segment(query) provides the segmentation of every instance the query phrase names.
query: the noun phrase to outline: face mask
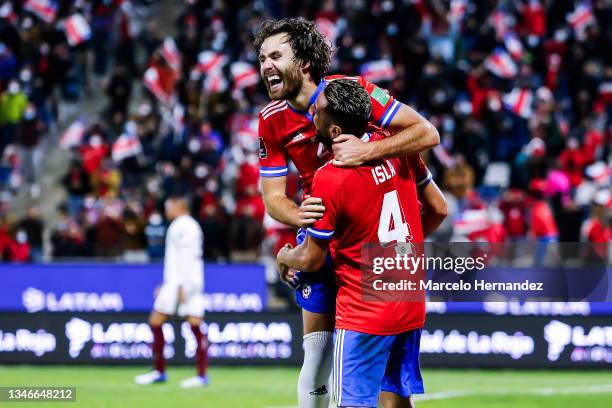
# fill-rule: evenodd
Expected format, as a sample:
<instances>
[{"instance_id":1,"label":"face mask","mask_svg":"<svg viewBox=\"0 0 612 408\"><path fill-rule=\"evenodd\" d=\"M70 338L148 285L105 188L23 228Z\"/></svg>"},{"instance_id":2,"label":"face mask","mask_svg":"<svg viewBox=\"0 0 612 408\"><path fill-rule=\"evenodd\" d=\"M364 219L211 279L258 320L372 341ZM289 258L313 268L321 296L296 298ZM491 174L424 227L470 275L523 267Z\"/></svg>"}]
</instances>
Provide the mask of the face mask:
<instances>
[{"instance_id":1,"label":"face mask","mask_svg":"<svg viewBox=\"0 0 612 408\"><path fill-rule=\"evenodd\" d=\"M36 114L36 111L32 109L27 109L24 114L24 118L27 120L31 120L31 119L35 118Z\"/></svg>"},{"instance_id":2,"label":"face mask","mask_svg":"<svg viewBox=\"0 0 612 408\"><path fill-rule=\"evenodd\" d=\"M16 235L16 241L21 244L23 244L27 242L27 233L24 231L19 231Z\"/></svg>"},{"instance_id":3,"label":"face mask","mask_svg":"<svg viewBox=\"0 0 612 408\"><path fill-rule=\"evenodd\" d=\"M20 88L18 83L16 82L11 82L8 87L8 92L11 94L15 94L19 92Z\"/></svg>"}]
</instances>

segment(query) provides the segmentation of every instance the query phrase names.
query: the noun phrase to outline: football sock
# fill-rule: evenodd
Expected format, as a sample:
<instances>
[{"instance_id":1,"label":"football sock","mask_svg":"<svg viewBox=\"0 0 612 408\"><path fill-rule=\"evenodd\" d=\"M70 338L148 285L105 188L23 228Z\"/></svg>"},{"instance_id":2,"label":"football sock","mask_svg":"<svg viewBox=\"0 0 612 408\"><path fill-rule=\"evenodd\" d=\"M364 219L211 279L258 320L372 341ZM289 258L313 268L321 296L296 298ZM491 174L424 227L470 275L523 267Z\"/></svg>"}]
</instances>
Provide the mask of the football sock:
<instances>
[{"instance_id":1,"label":"football sock","mask_svg":"<svg viewBox=\"0 0 612 408\"><path fill-rule=\"evenodd\" d=\"M200 327L191 325L191 329L195 337L197 346L196 353L196 363L198 375L202 377L206 375L206 372L208 364L208 343L207 336L201 332Z\"/></svg>"},{"instance_id":2,"label":"football sock","mask_svg":"<svg viewBox=\"0 0 612 408\"><path fill-rule=\"evenodd\" d=\"M162 373L165 373L165 367L164 348L165 344L163 331L161 326L150 326L153 333L153 343L152 347L154 363L154 369Z\"/></svg>"},{"instance_id":3,"label":"football sock","mask_svg":"<svg viewBox=\"0 0 612 408\"><path fill-rule=\"evenodd\" d=\"M333 332L321 331L307 334L303 337L304 361L299 377L298 384L298 396L299 408L328 408L330 400L329 385L329 381L332 367L333 353Z\"/></svg>"}]
</instances>

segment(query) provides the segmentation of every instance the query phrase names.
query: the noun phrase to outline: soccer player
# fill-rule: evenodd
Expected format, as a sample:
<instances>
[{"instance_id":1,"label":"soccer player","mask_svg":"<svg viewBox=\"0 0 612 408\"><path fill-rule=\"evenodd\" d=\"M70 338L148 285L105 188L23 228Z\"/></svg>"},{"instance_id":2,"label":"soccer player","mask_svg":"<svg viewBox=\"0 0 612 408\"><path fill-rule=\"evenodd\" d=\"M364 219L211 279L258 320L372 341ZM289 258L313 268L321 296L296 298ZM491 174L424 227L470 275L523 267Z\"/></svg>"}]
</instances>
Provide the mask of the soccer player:
<instances>
[{"instance_id":1,"label":"soccer player","mask_svg":"<svg viewBox=\"0 0 612 408\"><path fill-rule=\"evenodd\" d=\"M260 111L259 124L260 150L260 168L263 196L267 211L273 218L284 224L301 228L298 234L298 244L305 236L304 228L313 224L326 211L319 198L310 196L312 179L315 170L333 157L337 166L356 166L372 160L415 154L439 144L439 136L435 128L425 119L409 107L396 100L385 91L360 77L324 76L330 67L332 50L327 41L312 22L299 18L264 22L253 43L260 62L260 73L272 102ZM330 376L336 288L330 273L322 272L318 274L297 275L295 281L297 301L302 308L304 331L303 345L305 356L298 382L298 400L300 408L327 408L329 403L328 380ZM364 86L370 96L373 108L370 120L373 124L391 130L394 136L368 143L364 142L354 135L344 134L337 137L332 149L315 141L316 131L312 122L311 107L326 84L338 78L348 78ZM300 173L304 194L300 207L286 195L287 162L290 158Z\"/></svg>"},{"instance_id":2,"label":"soccer player","mask_svg":"<svg viewBox=\"0 0 612 408\"><path fill-rule=\"evenodd\" d=\"M135 377L135 383L142 385L166 382L164 350L165 343L162 325L171 316L178 315L189 323L197 344L196 355L197 375L181 381L182 388L200 387L208 385L208 378L206 372L208 362L207 351L207 338L200 328L203 321L204 309L203 293L204 285L203 244L203 233L198 223L190 216L188 199L181 196L173 196L166 200L165 205L166 218L172 222L167 231L164 262L164 282L156 291L154 306L149 318L149 322L153 335L153 343L154 371Z\"/></svg>"},{"instance_id":3,"label":"soccer player","mask_svg":"<svg viewBox=\"0 0 612 408\"><path fill-rule=\"evenodd\" d=\"M427 189L425 201L444 203L443 195L431 180L430 175L417 155L403 158L375 160L354 168L336 167L331 160L317 170L314 176L312 194L320 198L326 209L323 217L307 229L308 235L302 244L292 250L289 245L279 251L277 262L284 281L290 278L289 268L304 271L316 271L325 263L328 249L332 256L338 288L336 303L336 325L334 355L334 392L338 406L361 407L377 407L380 390L384 408L412 406L411 395L424 392L418 359L421 329L425 320L425 304L421 302L363 301L361 284L362 245L366 243L423 243L423 235L417 189ZM328 84L317 98L314 117L318 140L329 146L335 137L345 132L364 133L373 107L367 91L354 81L337 80ZM423 216L429 229L435 229L443 219L443 211L427 215L427 210ZM365 133L364 139L379 137L381 135Z\"/></svg>"}]
</instances>

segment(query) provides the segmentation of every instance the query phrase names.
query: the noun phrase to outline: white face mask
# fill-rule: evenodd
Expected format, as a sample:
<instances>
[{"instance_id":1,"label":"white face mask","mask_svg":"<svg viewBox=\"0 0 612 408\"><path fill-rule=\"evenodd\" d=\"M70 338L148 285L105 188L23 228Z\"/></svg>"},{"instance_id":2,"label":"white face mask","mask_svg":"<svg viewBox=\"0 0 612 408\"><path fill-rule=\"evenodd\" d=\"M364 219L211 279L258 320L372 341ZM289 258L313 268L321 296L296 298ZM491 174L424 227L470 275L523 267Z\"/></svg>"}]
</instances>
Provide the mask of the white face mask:
<instances>
[{"instance_id":1,"label":"white face mask","mask_svg":"<svg viewBox=\"0 0 612 408\"><path fill-rule=\"evenodd\" d=\"M19 84L16 82L14 81L10 83L8 87L8 92L11 94L15 94L19 92L20 88Z\"/></svg>"},{"instance_id":2,"label":"white face mask","mask_svg":"<svg viewBox=\"0 0 612 408\"><path fill-rule=\"evenodd\" d=\"M36 117L36 111L33 109L27 109L24 113L24 117L26 120L30 120Z\"/></svg>"},{"instance_id":3,"label":"white face mask","mask_svg":"<svg viewBox=\"0 0 612 408\"><path fill-rule=\"evenodd\" d=\"M23 244L27 242L27 233L24 231L21 230L17 232L16 237L16 241L21 244Z\"/></svg>"},{"instance_id":4,"label":"white face mask","mask_svg":"<svg viewBox=\"0 0 612 408\"><path fill-rule=\"evenodd\" d=\"M102 140L100 136L96 135L95 135L91 137L90 142L90 146L96 148L101 146L102 144Z\"/></svg>"}]
</instances>

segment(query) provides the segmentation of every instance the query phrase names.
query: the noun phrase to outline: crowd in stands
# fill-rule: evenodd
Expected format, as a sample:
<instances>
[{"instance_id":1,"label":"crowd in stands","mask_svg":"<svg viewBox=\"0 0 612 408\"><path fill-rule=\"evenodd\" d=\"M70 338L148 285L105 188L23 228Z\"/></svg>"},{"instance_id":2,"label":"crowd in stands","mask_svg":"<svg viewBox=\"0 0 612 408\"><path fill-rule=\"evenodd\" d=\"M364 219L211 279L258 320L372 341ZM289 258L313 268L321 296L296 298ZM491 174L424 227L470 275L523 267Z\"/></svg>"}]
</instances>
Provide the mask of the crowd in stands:
<instances>
[{"instance_id":1,"label":"crowd in stands","mask_svg":"<svg viewBox=\"0 0 612 408\"><path fill-rule=\"evenodd\" d=\"M41 260L44 228L48 230L52 257L122 257L136 260L162 257L166 226L162 202L167 195L181 192L191 194L193 216L203 225L207 259L250 262L292 240L293 230L267 217L259 189L257 113L269 100L258 76L257 57L251 47L252 35L264 19L300 16L313 20L335 47L332 73L361 74L421 113L439 129L441 144L423 156L449 201L450 216L431 239L441 240L609 242L611 237L612 53L612 7L607 1L525 0L331 0L290 2L274 0L209 1L189 0L172 5L181 8L173 38L160 28L159 3L153 0L0 1L0 191L0 259L14 261ZM106 98L96 120L77 118L60 136L59 147L72 151L73 159L61 183L68 195L55 225L44 225L34 207L22 221L9 219L10 193L38 178L41 159L34 149L58 121L59 102L81 102L87 98ZM289 195L298 200L301 194L295 170L289 174Z\"/></svg>"}]
</instances>

